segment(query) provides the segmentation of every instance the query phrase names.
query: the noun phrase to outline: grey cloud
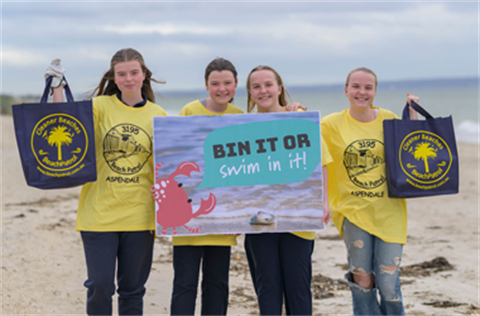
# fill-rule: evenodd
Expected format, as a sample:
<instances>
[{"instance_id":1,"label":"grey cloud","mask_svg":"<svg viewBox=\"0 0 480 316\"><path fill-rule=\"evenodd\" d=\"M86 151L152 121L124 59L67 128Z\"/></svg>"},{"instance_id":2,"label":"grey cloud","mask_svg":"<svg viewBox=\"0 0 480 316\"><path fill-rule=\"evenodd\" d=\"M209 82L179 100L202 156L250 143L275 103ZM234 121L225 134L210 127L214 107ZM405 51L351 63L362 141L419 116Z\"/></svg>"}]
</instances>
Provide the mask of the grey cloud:
<instances>
[{"instance_id":1,"label":"grey cloud","mask_svg":"<svg viewBox=\"0 0 480 316\"><path fill-rule=\"evenodd\" d=\"M5 57L2 63L3 85L4 92L37 91L42 82L35 78L41 78L47 65L40 62L59 57L65 62L70 82L82 92L95 85L103 72L107 69L110 56L119 49L126 47L136 48L142 53L157 77L168 79L166 88L203 87L203 69L209 61L218 56L231 59L239 70L240 78L245 78L249 70L259 64L268 64L279 69L286 78L292 78L290 84L323 83L330 81L341 82L350 69L363 65L376 69L388 79L422 78L478 75L478 3L374 2L187 2L66 2L2 2L2 51L26 52L40 56L37 63L23 66L11 64ZM167 24L188 29L175 33L148 33L122 34L111 30L129 25L151 26ZM226 31L221 33L209 32L202 34L187 31L199 27ZM450 21L442 21L445 15Z\"/></svg>"}]
</instances>

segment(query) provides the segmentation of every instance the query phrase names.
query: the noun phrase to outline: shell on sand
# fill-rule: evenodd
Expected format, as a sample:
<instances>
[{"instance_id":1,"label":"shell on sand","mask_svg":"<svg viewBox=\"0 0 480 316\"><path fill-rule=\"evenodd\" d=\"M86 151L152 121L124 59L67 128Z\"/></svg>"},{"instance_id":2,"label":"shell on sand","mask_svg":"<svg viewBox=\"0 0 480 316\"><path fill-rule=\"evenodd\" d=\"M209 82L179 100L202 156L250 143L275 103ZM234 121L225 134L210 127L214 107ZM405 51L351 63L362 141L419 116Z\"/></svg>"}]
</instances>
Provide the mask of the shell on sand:
<instances>
[{"instance_id":1,"label":"shell on sand","mask_svg":"<svg viewBox=\"0 0 480 316\"><path fill-rule=\"evenodd\" d=\"M258 211L250 220L250 224L253 225L270 225L274 224L275 220L275 215L262 211Z\"/></svg>"}]
</instances>

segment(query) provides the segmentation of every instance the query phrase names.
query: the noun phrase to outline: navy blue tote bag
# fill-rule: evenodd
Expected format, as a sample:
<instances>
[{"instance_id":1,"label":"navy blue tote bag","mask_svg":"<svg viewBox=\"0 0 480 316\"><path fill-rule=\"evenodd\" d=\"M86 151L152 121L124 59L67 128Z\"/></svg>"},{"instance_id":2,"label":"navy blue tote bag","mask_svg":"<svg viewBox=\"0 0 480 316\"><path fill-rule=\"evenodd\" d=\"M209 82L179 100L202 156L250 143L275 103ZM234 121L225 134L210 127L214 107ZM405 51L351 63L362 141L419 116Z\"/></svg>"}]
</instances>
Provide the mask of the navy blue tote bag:
<instances>
[{"instance_id":1,"label":"navy blue tote bag","mask_svg":"<svg viewBox=\"0 0 480 316\"><path fill-rule=\"evenodd\" d=\"M426 118L425 120L410 120L407 103L403 111L402 120L395 119L383 121L387 180L389 197L404 198L419 197L458 193L459 180L458 156L452 116L435 118L419 105L412 101L412 108Z\"/></svg>"},{"instance_id":2,"label":"navy blue tote bag","mask_svg":"<svg viewBox=\"0 0 480 316\"><path fill-rule=\"evenodd\" d=\"M68 102L62 103L47 103L48 95L53 77L49 77L46 81L46 85L40 103L19 104L12 105L15 133L25 179L28 185L41 189L52 189L72 187L97 180L92 103L92 100L75 102L67 83L65 87L65 92Z\"/></svg>"}]
</instances>

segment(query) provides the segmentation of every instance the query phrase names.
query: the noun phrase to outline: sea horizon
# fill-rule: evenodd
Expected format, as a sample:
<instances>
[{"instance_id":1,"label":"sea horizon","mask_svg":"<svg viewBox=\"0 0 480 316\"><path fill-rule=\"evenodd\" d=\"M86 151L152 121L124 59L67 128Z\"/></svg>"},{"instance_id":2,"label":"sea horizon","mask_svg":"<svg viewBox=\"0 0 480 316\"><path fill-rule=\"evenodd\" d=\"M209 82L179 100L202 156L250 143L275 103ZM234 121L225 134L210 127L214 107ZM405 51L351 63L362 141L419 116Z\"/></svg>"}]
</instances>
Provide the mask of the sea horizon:
<instances>
[{"instance_id":1,"label":"sea horizon","mask_svg":"<svg viewBox=\"0 0 480 316\"><path fill-rule=\"evenodd\" d=\"M414 79L384 80L380 81L378 85L378 90L389 90L391 91L403 89L419 88L423 89L471 87L478 87L480 83L480 77L458 77L454 78L436 78ZM288 82L284 82L289 92L296 93L334 91L343 90L344 83L340 82L332 83L312 84L308 85L304 84L297 84L289 85ZM166 85L159 86L157 85L151 85L156 95L171 96L182 96L205 94L205 88L181 89L168 89L168 80ZM27 93L25 94L11 93L4 91L0 95L28 99L34 98L41 96L41 92L37 94ZM83 91L85 92L72 91L75 98L83 99L88 97L92 91ZM236 90L236 95L246 95L246 90L244 85L239 85Z\"/></svg>"},{"instance_id":2,"label":"sea horizon","mask_svg":"<svg viewBox=\"0 0 480 316\"><path fill-rule=\"evenodd\" d=\"M461 87L465 88L470 87L479 87L480 77L459 77L457 78L437 78L415 79L388 80L379 82L378 86L378 90L395 90L416 88L425 89L452 88L457 88ZM343 92L344 83L334 83L330 84L326 83L322 84L306 85L289 85L285 81L284 83L289 92L295 93L335 91L342 90ZM205 89L188 89L182 90L178 89L174 90L168 90L168 88L161 92L161 94L166 96L193 95L205 93ZM245 86L239 85L236 90L236 95L246 95L246 90Z\"/></svg>"},{"instance_id":3,"label":"sea horizon","mask_svg":"<svg viewBox=\"0 0 480 316\"><path fill-rule=\"evenodd\" d=\"M479 81L479 77L463 77L461 78L444 78L392 80L384 80L379 82L376 97L373 105L390 110L400 116L404 106L407 92L411 93L420 97L420 105L426 109L433 117L441 117L452 116L454 123L457 140L466 143L480 144L480 127ZM324 116L348 108L348 101L344 94L344 83L309 85L289 85L286 81L285 86L292 100L306 106L309 111L319 111ZM167 90L166 86L154 85L153 88L162 88L162 90L155 90L156 102L171 116L176 116L184 105L195 100L208 98L208 92L204 89L176 90ZM235 97L232 103L246 112L247 104L246 88L239 86L236 90ZM5 97L11 97L15 103L21 103L40 102L41 92L37 95L14 96L2 93L2 103ZM76 100L86 99L92 91L83 94L73 91Z\"/></svg>"}]
</instances>

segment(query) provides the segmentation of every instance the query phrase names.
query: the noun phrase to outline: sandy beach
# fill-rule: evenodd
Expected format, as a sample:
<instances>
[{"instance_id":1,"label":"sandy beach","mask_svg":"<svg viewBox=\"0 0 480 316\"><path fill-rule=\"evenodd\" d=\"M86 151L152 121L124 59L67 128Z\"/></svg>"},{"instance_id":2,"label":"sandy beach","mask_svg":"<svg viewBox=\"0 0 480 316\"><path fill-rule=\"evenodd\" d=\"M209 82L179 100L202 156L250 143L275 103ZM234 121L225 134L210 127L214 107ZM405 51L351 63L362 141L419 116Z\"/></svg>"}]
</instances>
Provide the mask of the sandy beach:
<instances>
[{"instance_id":1,"label":"sandy beach","mask_svg":"<svg viewBox=\"0 0 480 316\"><path fill-rule=\"evenodd\" d=\"M57 190L40 190L27 186L23 177L14 134L12 117L2 115L1 162L1 315L85 315L86 290L82 284L87 279L82 244L79 233L75 231L75 219L80 188ZM480 313L479 252L479 145L458 144L460 167L460 194L407 200L409 221L407 244L404 249L401 272L402 290L407 315L471 315ZM352 315L351 294L346 284L342 281L347 261L345 247L333 224L329 223L326 230L317 234L314 254L312 291L314 296L314 315ZM170 241L165 238L156 238L153 266L147 286L144 309L145 315L167 315L169 311L173 274ZM238 236L238 246L233 247L230 274L230 298L229 315L257 315L258 310L243 248L243 236Z\"/></svg>"}]
</instances>

